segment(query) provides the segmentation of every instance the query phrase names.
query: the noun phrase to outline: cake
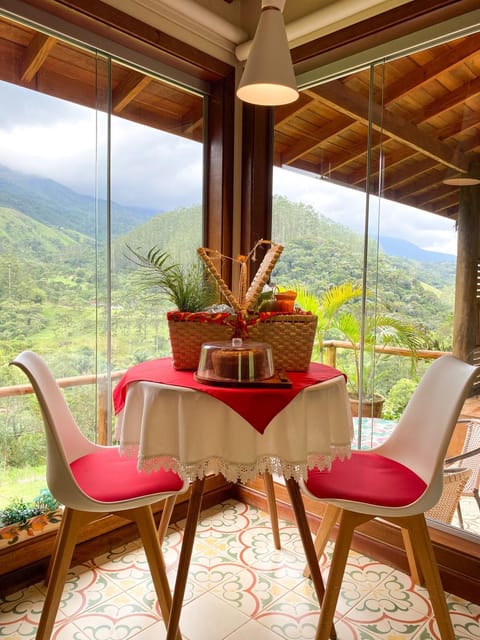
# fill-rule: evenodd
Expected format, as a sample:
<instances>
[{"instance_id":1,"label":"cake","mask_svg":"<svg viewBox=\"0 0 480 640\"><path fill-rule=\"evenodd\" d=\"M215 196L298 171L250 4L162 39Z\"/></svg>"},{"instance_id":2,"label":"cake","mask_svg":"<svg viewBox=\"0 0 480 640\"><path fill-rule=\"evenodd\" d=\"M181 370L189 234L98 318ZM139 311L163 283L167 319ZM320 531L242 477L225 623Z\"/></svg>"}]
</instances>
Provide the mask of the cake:
<instances>
[{"instance_id":1,"label":"cake","mask_svg":"<svg viewBox=\"0 0 480 640\"><path fill-rule=\"evenodd\" d=\"M241 349L219 349L212 352L211 357L213 369L216 376L220 378L242 381L251 381L264 379L272 376L265 350L254 348L243 348Z\"/></svg>"}]
</instances>

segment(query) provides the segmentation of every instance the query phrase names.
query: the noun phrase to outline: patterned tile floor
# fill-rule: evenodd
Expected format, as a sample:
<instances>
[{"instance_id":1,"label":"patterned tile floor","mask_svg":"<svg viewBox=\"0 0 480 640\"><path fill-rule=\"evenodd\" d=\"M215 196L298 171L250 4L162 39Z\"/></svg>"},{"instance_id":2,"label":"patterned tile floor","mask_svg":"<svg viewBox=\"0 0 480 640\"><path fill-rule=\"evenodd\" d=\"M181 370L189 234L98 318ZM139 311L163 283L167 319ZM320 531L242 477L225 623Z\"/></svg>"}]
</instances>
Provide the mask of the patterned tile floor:
<instances>
[{"instance_id":1,"label":"patterned tile floor","mask_svg":"<svg viewBox=\"0 0 480 640\"><path fill-rule=\"evenodd\" d=\"M304 558L302 546L295 526L285 521L280 521L282 549L278 551L273 548L268 515L257 509L232 500L202 512L192 559L181 622L184 640L298 640L314 638L318 615L318 605L309 580L303 578ZM52 638L58 640L161 640L165 638L165 630L155 598L143 550L139 543L133 543L94 560L76 567L70 571ZM339 640L430 640L438 638L428 598L424 589L413 586L408 576L360 554L351 552L337 609L336 627ZM38 584L0 600L0 638L15 640L34 639L44 595L44 585ZM457 639L480 640L480 607L448 594L448 600ZM172 586L181 542L183 522L171 526L164 545L165 557ZM321 560L322 573L327 576L332 548L328 546Z\"/></svg>"}]
</instances>

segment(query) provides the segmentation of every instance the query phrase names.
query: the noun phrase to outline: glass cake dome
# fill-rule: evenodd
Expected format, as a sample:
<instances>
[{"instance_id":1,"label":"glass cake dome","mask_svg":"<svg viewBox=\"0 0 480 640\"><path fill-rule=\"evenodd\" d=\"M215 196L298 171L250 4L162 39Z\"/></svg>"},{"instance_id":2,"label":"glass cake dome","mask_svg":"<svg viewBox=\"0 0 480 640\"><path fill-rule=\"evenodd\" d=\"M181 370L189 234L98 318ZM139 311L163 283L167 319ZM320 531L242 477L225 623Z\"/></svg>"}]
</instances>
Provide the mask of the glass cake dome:
<instances>
[{"instance_id":1,"label":"glass cake dome","mask_svg":"<svg viewBox=\"0 0 480 640\"><path fill-rule=\"evenodd\" d=\"M201 348L200 358L196 378L202 382L213 382L252 383L268 379L274 376L274 365L271 345L264 343L249 341L244 341L240 338L234 338L230 341L220 342L204 343Z\"/></svg>"}]
</instances>

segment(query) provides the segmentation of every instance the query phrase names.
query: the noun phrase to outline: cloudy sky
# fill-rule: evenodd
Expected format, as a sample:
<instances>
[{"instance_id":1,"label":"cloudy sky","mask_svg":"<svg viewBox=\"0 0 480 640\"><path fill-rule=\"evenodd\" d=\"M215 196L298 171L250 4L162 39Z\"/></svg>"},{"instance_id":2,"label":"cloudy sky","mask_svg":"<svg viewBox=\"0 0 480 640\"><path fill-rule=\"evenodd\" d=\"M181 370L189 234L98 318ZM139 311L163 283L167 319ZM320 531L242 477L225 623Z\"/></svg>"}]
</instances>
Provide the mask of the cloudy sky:
<instances>
[{"instance_id":1,"label":"cloudy sky","mask_svg":"<svg viewBox=\"0 0 480 640\"><path fill-rule=\"evenodd\" d=\"M96 166L102 166L104 158L95 156L95 141L106 140L107 121L104 115L98 116L91 110L0 81L0 163L12 169L53 179L80 193L92 195L94 191ZM164 211L201 202L202 148L199 144L144 127L119 118L112 118L112 196L119 204L140 206L159 211ZM359 191L344 188L288 170L274 169L274 193L308 204L320 213L360 232L364 230L365 198ZM372 215L380 214L380 235L397 237L407 240L424 249L456 254L456 235L453 222L412 208L374 199L371 205Z\"/></svg>"}]
</instances>

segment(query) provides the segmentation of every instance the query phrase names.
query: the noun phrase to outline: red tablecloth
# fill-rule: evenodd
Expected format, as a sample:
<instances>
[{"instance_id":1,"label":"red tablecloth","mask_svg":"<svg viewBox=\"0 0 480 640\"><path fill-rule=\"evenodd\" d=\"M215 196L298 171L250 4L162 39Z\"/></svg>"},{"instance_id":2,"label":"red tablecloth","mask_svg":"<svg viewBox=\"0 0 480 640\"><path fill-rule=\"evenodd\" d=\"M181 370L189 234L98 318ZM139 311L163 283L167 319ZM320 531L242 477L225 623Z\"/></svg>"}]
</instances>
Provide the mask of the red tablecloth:
<instances>
[{"instance_id":1,"label":"red tablecloth","mask_svg":"<svg viewBox=\"0 0 480 640\"><path fill-rule=\"evenodd\" d=\"M147 381L189 388L206 393L225 403L251 424L258 432L263 433L274 416L279 412L304 388L326 381L344 374L336 369L329 366L317 363L311 363L307 372L288 372L288 376L292 383L292 388L250 388L246 394L246 388L222 387L202 384L196 381L191 371L178 371L173 368L171 358L162 358L141 363L130 368L119 381L113 392L114 411L117 415L124 406L128 384L138 381Z\"/></svg>"}]
</instances>

